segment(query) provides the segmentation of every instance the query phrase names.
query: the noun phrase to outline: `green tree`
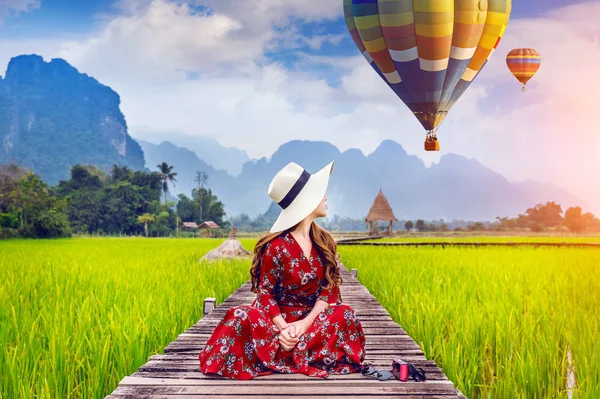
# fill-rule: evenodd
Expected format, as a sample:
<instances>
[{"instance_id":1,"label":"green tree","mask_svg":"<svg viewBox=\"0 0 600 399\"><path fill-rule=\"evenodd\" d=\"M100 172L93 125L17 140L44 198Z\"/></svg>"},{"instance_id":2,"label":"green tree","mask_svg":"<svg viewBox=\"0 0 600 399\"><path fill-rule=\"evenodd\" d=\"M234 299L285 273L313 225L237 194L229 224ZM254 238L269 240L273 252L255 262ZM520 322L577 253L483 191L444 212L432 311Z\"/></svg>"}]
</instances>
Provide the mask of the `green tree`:
<instances>
[{"instance_id":1,"label":"green tree","mask_svg":"<svg viewBox=\"0 0 600 399\"><path fill-rule=\"evenodd\" d=\"M9 183L5 179L7 175L3 176L3 188L11 187L8 195L3 200L3 209L11 212L9 218L13 228L16 224L13 217L18 216L18 231L21 236L44 238L67 237L71 235L71 231L66 214L66 201L56 197L48 185L32 172L16 173L9 177L13 181Z\"/></svg>"},{"instance_id":2,"label":"green tree","mask_svg":"<svg viewBox=\"0 0 600 399\"><path fill-rule=\"evenodd\" d=\"M204 184L208 181L209 177L209 175L205 172L196 171L196 176L194 180L198 185L199 200L200 210L200 215L202 215L202 205L203 197L206 192L204 189Z\"/></svg>"},{"instance_id":3,"label":"green tree","mask_svg":"<svg viewBox=\"0 0 600 399\"><path fill-rule=\"evenodd\" d=\"M139 224L140 223L144 225L144 230L146 238L148 237L148 223L152 223L155 219L155 215L153 214L146 213L138 217Z\"/></svg>"},{"instance_id":4,"label":"green tree","mask_svg":"<svg viewBox=\"0 0 600 399\"><path fill-rule=\"evenodd\" d=\"M507 217L495 217L498 221L497 229L500 230L511 230L515 228L516 226L516 219L511 219Z\"/></svg>"},{"instance_id":5,"label":"green tree","mask_svg":"<svg viewBox=\"0 0 600 399\"><path fill-rule=\"evenodd\" d=\"M404 227L406 230L408 232L414 228L414 223L411 221L407 221L404 223Z\"/></svg>"},{"instance_id":6,"label":"green tree","mask_svg":"<svg viewBox=\"0 0 600 399\"><path fill-rule=\"evenodd\" d=\"M548 227L553 227L559 225L563 220L562 213L562 206L553 202L548 202L545 204L537 204L535 207L527 209L525 213L529 221L534 222L543 226Z\"/></svg>"},{"instance_id":7,"label":"green tree","mask_svg":"<svg viewBox=\"0 0 600 399\"><path fill-rule=\"evenodd\" d=\"M217 196L213 194L212 190L209 188L206 193L203 199L203 207L204 213L202 221L210 220L218 224L223 228L227 228L230 224L230 223L223 220L223 218L226 214L223 203L219 201Z\"/></svg>"},{"instance_id":8,"label":"green tree","mask_svg":"<svg viewBox=\"0 0 600 399\"><path fill-rule=\"evenodd\" d=\"M567 228L573 232L579 232L583 231L585 227L584 222L582 215L582 211L581 207L572 207L567 209L565 213L564 219L564 223L567 227Z\"/></svg>"},{"instance_id":9,"label":"green tree","mask_svg":"<svg viewBox=\"0 0 600 399\"><path fill-rule=\"evenodd\" d=\"M98 232L137 234L144 230L137 220L137 217L145 213L152 213L149 206L154 202L160 203L162 187L162 181L159 172L133 171L128 167L113 165L109 175L96 168L85 165L75 165L71 170L71 178L65 181L61 181L56 189L57 193L68 202L67 211L70 225L74 231L87 232L91 233Z\"/></svg>"},{"instance_id":10,"label":"green tree","mask_svg":"<svg viewBox=\"0 0 600 399\"><path fill-rule=\"evenodd\" d=\"M160 176L162 181L162 187L164 194L164 200L165 204L167 203L166 194L167 196L169 182L173 183L177 181L175 178L177 175L177 173L172 171L174 168L174 166L169 165L165 162L163 162L157 166L159 169Z\"/></svg>"},{"instance_id":11,"label":"green tree","mask_svg":"<svg viewBox=\"0 0 600 399\"><path fill-rule=\"evenodd\" d=\"M593 214L589 212L588 212L584 214L583 213L582 218L585 232L586 231L594 230L595 225L597 220Z\"/></svg>"},{"instance_id":12,"label":"green tree","mask_svg":"<svg viewBox=\"0 0 600 399\"><path fill-rule=\"evenodd\" d=\"M7 165L0 165L0 213L2 213L2 220L0 227L15 228L22 227L22 215L23 211L22 204L23 197L22 191L21 178L27 173L24 169L14 163Z\"/></svg>"},{"instance_id":13,"label":"green tree","mask_svg":"<svg viewBox=\"0 0 600 399\"><path fill-rule=\"evenodd\" d=\"M115 164L111 170L111 177L113 181L130 181L133 175L133 171L129 168L126 166L120 166Z\"/></svg>"},{"instance_id":14,"label":"green tree","mask_svg":"<svg viewBox=\"0 0 600 399\"><path fill-rule=\"evenodd\" d=\"M482 231L487 230L482 222L475 222L477 223L467 225L467 229L470 231Z\"/></svg>"},{"instance_id":15,"label":"green tree","mask_svg":"<svg viewBox=\"0 0 600 399\"><path fill-rule=\"evenodd\" d=\"M585 224L586 231L599 232L600 232L600 220L590 213L586 213L584 216Z\"/></svg>"},{"instance_id":16,"label":"green tree","mask_svg":"<svg viewBox=\"0 0 600 399\"><path fill-rule=\"evenodd\" d=\"M163 211L158 214L155 223L151 226L151 231L157 235L155 236L167 236L172 230L170 224L170 215L168 211Z\"/></svg>"},{"instance_id":17,"label":"green tree","mask_svg":"<svg viewBox=\"0 0 600 399\"><path fill-rule=\"evenodd\" d=\"M421 232L425 231L427 226L426 227L426 223L422 219L418 219L415 226L418 231Z\"/></svg>"},{"instance_id":18,"label":"green tree","mask_svg":"<svg viewBox=\"0 0 600 399\"><path fill-rule=\"evenodd\" d=\"M105 194L102 203L101 213L102 221L101 223L103 232L118 233L123 232L127 234L134 234L139 231L139 225L136 217L145 212L142 212L144 200L140 192L140 188L127 181L118 181L112 183L105 190Z\"/></svg>"},{"instance_id":19,"label":"green tree","mask_svg":"<svg viewBox=\"0 0 600 399\"><path fill-rule=\"evenodd\" d=\"M537 233L542 232L544 231L544 227L541 223L535 222L531 222L529 226L530 230L533 232Z\"/></svg>"},{"instance_id":20,"label":"green tree","mask_svg":"<svg viewBox=\"0 0 600 399\"><path fill-rule=\"evenodd\" d=\"M75 232L86 232L91 233L99 229L101 224L101 215L102 203L104 195L103 184L108 180L108 176L94 167L81 165L75 165L71 170L71 179L67 181L61 180L57 188L57 193L68 201L67 212L70 225Z\"/></svg>"},{"instance_id":21,"label":"green tree","mask_svg":"<svg viewBox=\"0 0 600 399\"><path fill-rule=\"evenodd\" d=\"M50 200L53 204L50 209L46 209L42 210L32 224L32 230L37 238L48 238L67 237L71 235L71 231L66 213L64 211L64 206L59 200Z\"/></svg>"},{"instance_id":22,"label":"green tree","mask_svg":"<svg viewBox=\"0 0 600 399\"><path fill-rule=\"evenodd\" d=\"M179 194L178 197L179 199L176 205L176 212L183 222L192 222L201 223L200 205L198 202L194 201L189 198L184 194Z\"/></svg>"}]
</instances>

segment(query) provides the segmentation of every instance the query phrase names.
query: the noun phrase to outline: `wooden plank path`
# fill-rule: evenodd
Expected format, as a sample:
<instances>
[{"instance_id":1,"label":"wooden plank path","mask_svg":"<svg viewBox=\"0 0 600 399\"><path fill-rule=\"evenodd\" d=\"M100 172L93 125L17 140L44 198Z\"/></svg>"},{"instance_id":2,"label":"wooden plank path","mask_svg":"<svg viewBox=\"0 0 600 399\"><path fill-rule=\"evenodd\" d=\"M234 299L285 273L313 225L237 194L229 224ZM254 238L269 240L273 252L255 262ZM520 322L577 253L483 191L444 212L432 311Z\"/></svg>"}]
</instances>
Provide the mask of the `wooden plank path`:
<instances>
[{"instance_id":1,"label":"wooden plank path","mask_svg":"<svg viewBox=\"0 0 600 399\"><path fill-rule=\"evenodd\" d=\"M105 397L111 399L134 399L145 398L158 399L187 398L274 398L291 397L295 399L324 397L349 399L368 398L456 399L465 397L433 362L425 358L421 349L389 315L389 314L358 280L340 263L344 283L341 287L342 301L354 308L366 334L366 361L383 370L390 370L393 357L410 361L426 371L427 382L401 382L395 379L384 381L370 380L357 373L342 375L331 375L325 379L310 377L300 374L275 374L247 380L232 380L218 376L206 376L199 371L198 354L218 323L230 307L251 304L256 296L250 290L250 281L244 284L211 312L179 336L176 340L166 347L163 354L153 356L131 376L125 377L111 395Z\"/></svg>"}]
</instances>

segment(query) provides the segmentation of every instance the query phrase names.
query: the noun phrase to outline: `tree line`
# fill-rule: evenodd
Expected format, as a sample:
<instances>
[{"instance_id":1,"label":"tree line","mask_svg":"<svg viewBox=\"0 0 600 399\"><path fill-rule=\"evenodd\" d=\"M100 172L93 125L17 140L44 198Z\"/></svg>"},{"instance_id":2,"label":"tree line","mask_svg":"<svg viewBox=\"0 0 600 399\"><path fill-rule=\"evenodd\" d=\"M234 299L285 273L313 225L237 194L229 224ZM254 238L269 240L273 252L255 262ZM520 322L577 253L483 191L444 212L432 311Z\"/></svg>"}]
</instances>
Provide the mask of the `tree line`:
<instances>
[{"instance_id":1,"label":"tree line","mask_svg":"<svg viewBox=\"0 0 600 399\"><path fill-rule=\"evenodd\" d=\"M199 224L207 220L215 222L222 228L229 228L229 222L223 220L225 214L224 205L206 184L209 176L199 171L197 178L198 186L191 194L191 198L180 193L175 201L169 201L167 195L170 185L175 184L177 174L172 166L163 163L157 166L158 171L134 171L128 167L115 165L108 174L93 166L76 165L71 168L70 180L61 180L57 186L49 186L36 174L13 164L0 166L0 238L15 237L49 238L66 237L76 234L144 235L153 236L167 236L178 232L182 222L194 222Z\"/></svg>"},{"instance_id":2,"label":"tree line","mask_svg":"<svg viewBox=\"0 0 600 399\"><path fill-rule=\"evenodd\" d=\"M260 232L267 231L279 215L280 208L273 201L265 213L252 218L244 213L225 222L225 206L207 185L210 176L204 172L197 172L195 180L197 187L192 190L190 197L180 193L176 198L168 197L169 187L177 182L177 174L173 166L163 162L157 166L157 171L134 171L127 167L114 165L108 174L94 166L78 165L72 167L70 180L61 180L57 186L49 186L39 176L16 165L0 165L0 238L15 237L37 237L41 238L68 237L74 234L141 235L149 236L190 235L179 230L183 222L194 222L199 225L205 221L213 221L223 229L229 229L233 224L239 231ZM406 231L432 232L457 231L511 231L526 230L536 232L552 231L591 232L600 232L600 220L580 207L570 207L563 212L562 206L552 201L529 208L515 218L497 217L495 222L434 221L416 220L402 220L395 226L403 226ZM361 231L365 229L365 220L335 216L317 220L320 225L331 231Z\"/></svg>"},{"instance_id":3,"label":"tree line","mask_svg":"<svg viewBox=\"0 0 600 399\"><path fill-rule=\"evenodd\" d=\"M533 207L526 210L523 214L519 214L516 218L497 217L495 222L482 222L468 223L466 227L449 228L448 224L443 222L439 223L428 223L421 219L414 222L405 220L404 227L407 232L414 230L421 232L434 231L513 231L526 230L534 232L559 231L569 231L574 233L593 232L600 232L600 219L596 218L592 213L588 212L584 213L581 207L570 207L563 213L562 206L554 202L547 202L544 204L538 204Z\"/></svg>"}]
</instances>

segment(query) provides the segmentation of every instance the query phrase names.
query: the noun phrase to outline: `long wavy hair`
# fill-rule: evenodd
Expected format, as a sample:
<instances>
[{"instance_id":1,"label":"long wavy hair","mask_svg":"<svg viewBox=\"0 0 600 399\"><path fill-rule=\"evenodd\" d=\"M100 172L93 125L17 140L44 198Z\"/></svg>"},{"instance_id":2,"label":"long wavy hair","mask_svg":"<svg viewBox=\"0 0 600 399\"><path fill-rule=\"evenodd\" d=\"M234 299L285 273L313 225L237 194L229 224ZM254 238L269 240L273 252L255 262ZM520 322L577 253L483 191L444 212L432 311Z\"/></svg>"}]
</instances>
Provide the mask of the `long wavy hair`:
<instances>
[{"instance_id":1,"label":"long wavy hair","mask_svg":"<svg viewBox=\"0 0 600 399\"><path fill-rule=\"evenodd\" d=\"M341 285L343 281L337 262L337 246L334 239L326 230L322 228L313 221L310 228L310 237L320 257L325 269L325 274L326 284L322 288L329 289ZM252 285L250 290L254 293L258 292L259 279L261 264L261 260L266 244L278 237L283 236L297 227L298 224L282 232L274 233L268 233L259 239L254 248L254 254L252 264L250 271Z\"/></svg>"}]
</instances>

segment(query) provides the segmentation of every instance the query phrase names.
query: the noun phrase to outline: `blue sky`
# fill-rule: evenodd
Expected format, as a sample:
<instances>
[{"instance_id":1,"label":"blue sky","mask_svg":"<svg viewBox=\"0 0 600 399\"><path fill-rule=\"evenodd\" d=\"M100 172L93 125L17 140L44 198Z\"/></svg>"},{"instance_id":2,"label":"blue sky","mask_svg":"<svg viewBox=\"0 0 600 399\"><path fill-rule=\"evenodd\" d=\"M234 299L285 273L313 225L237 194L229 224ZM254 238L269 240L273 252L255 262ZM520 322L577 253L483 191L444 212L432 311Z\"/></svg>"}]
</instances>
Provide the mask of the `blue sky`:
<instances>
[{"instance_id":1,"label":"blue sky","mask_svg":"<svg viewBox=\"0 0 600 399\"><path fill-rule=\"evenodd\" d=\"M69 36L75 36L91 32L101 28L109 16L119 15L122 1L99 0L24 0L20 3L31 3L35 8L28 12L17 12L12 10L8 16L4 18L4 24L0 29L0 34L5 38L32 38L48 36L64 37ZM577 0L515 0L513 4L512 18L528 18L542 15L550 10L569 4L578 4ZM308 35L312 32L323 34L337 35L346 33L340 5L339 18L316 22L309 22L301 21L301 32ZM315 49L305 45L302 49L311 53L326 54L355 55L356 50L351 40L346 36L337 45L325 44L321 49ZM17 3L21 0L7 0L9 4L13 2Z\"/></svg>"},{"instance_id":2,"label":"blue sky","mask_svg":"<svg viewBox=\"0 0 600 399\"><path fill-rule=\"evenodd\" d=\"M97 21L99 13L108 12L110 7L110 3L105 1L95 0L80 1L74 0L42 0L40 7L28 12L12 12L11 15L4 20L5 25L0 30L3 37L10 38L33 38L48 35L64 36L66 34L75 34L88 32Z\"/></svg>"},{"instance_id":3,"label":"blue sky","mask_svg":"<svg viewBox=\"0 0 600 399\"><path fill-rule=\"evenodd\" d=\"M33 37L41 35L62 35L66 33L81 33L86 32L102 23L104 14L112 14L117 12L119 2L112 2L108 0L41 0L39 7L27 12L11 13L12 15L4 20L5 24L0 31L4 37L14 38L19 37ZM514 0L512 18L525 18L542 15L548 11L565 5L578 3L578 1L570 0ZM341 18L331 22L316 24L323 32L334 33L339 33L346 28ZM315 24L308 23L305 28L314 28ZM342 51L355 50L348 45Z\"/></svg>"},{"instance_id":4,"label":"blue sky","mask_svg":"<svg viewBox=\"0 0 600 399\"><path fill-rule=\"evenodd\" d=\"M593 117L597 111L585 94L600 91L600 27L594 16L600 12L600 1L514 0L510 24L496 53L449 114L439 132L442 145L441 153L425 153L422 149L423 130L411 113L368 66L349 37L342 16L342 0L117 0L1 0L0 5L0 75L13 55L36 53L48 60L60 57L119 93L130 133L140 138L160 140L168 130L213 137L224 145L243 148L252 158L269 157L281 144L292 139L326 140L343 149L358 148L368 155L385 139L395 140L430 165L448 152L476 159L512 180L533 179L557 184L584 198L591 208L600 214L600 187L590 185L588 176L581 170L598 170L600 163L594 149L600 148L600 133ZM542 55L542 66L524 93L506 67L504 55L514 47L535 47ZM577 73L572 73L574 58L577 62Z\"/></svg>"}]
</instances>

